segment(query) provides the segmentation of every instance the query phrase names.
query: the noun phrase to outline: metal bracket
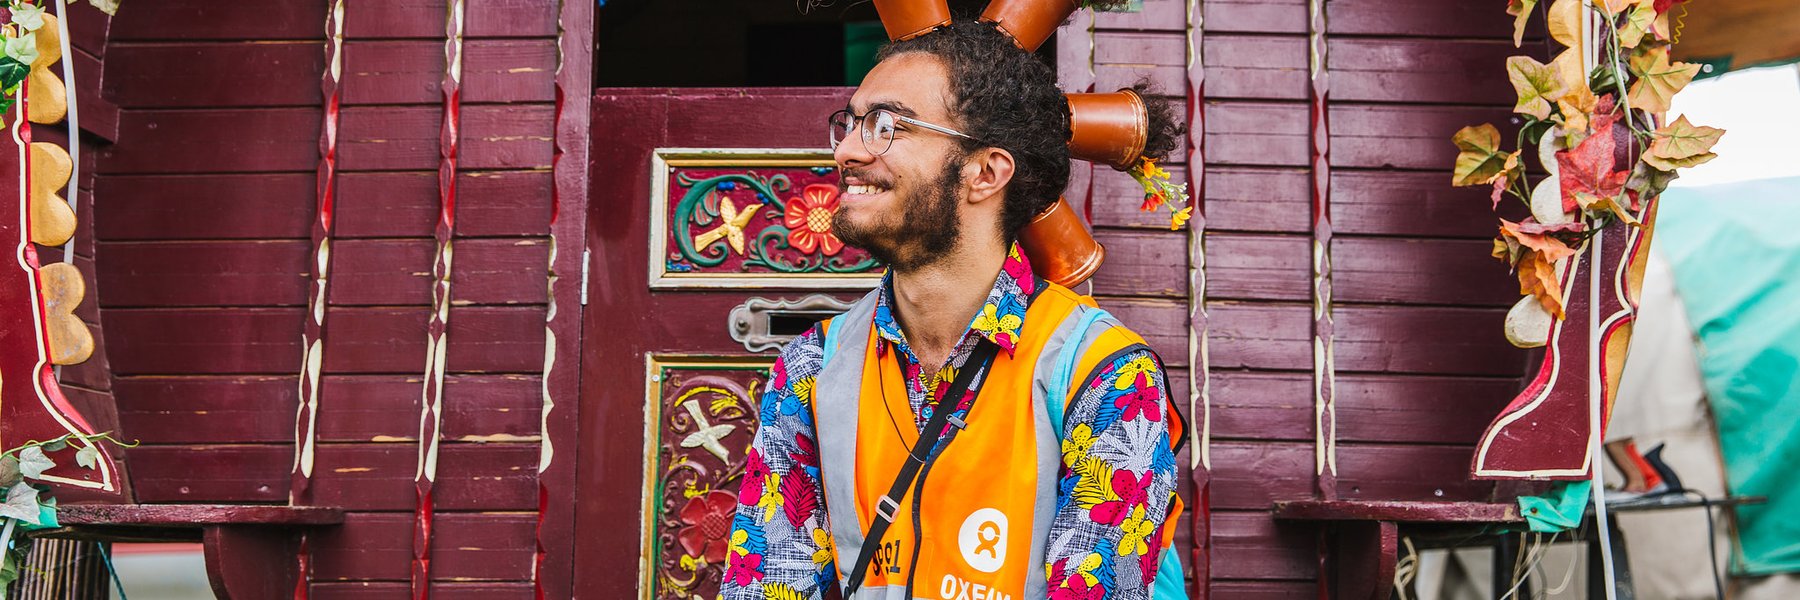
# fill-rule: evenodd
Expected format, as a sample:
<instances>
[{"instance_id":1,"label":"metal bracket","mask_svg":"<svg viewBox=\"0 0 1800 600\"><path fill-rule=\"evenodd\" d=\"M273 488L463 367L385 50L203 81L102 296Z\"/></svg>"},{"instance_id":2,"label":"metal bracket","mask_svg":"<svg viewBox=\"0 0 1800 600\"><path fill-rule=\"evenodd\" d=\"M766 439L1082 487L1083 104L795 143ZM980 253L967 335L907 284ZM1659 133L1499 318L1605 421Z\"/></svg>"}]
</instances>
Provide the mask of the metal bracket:
<instances>
[{"instance_id":1,"label":"metal bracket","mask_svg":"<svg viewBox=\"0 0 1800 600\"><path fill-rule=\"evenodd\" d=\"M852 303L824 294L813 294L793 300L783 299L773 300L757 297L751 298L729 311L728 328L733 340L741 343L751 352L779 349L785 343L805 330L794 331L792 325L805 324L831 317L848 309ZM786 325L777 331L776 325Z\"/></svg>"}]
</instances>

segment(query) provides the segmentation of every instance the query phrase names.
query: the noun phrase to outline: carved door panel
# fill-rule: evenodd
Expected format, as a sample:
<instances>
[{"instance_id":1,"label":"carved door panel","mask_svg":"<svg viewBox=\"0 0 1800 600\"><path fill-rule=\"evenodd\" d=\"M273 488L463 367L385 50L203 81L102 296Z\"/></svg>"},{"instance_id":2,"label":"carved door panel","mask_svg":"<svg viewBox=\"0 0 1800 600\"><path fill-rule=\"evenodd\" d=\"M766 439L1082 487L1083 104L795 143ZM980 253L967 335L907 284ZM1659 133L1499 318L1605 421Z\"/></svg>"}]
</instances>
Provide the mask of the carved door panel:
<instances>
[{"instance_id":1,"label":"carved door panel","mask_svg":"<svg viewBox=\"0 0 1800 600\"><path fill-rule=\"evenodd\" d=\"M851 90L842 88L783 89L601 89L594 98L587 298L584 315L576 583L581 598L712 598L717 594L744 456L754 433L759 400L779 344L874 286L881 268L863 252L842 246L829 229L829 212L835 207L837 174L827 147L826 116L845 105Z\"/></svg>"}]
</instances>

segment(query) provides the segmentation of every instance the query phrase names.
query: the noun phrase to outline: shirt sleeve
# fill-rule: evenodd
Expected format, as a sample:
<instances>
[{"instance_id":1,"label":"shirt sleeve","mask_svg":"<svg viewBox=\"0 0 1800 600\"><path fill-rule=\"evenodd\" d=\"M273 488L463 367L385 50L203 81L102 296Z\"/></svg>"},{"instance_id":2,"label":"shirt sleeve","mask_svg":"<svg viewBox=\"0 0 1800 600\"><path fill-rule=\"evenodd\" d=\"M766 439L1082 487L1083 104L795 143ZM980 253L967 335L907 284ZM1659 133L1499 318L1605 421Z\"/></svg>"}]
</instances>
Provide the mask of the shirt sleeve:
<instances>
[{"instance_id":1,"label":"shirt sleeve","mask_svg":"<svg viewBox=\"0 0 1800 600\"><path fill-rule=\"evenodd\" d=\"M772 368L769 384L761 399L758 428L747 456L729 543L720 596L726 600L763 600L767 598L821 598L824 590L835 584L834 549L825 521L824 495L820 478L815 426L812 415L812 388L821 366L821 337L817 326L786 345Z\"/></svg>"},{"instance_id":2,"label":"shirt sleeve","mask_svg":"<svg viewBox=\"0 0 1800 600\"><path fill-rule=\"evenodd\" d=\"M1159 533L1173 502L1176 468L1165 411L1171 410L1163 365L1148 348L1140 345L1128 349L1101 363L1082 386L1066 415L1056 514L1051 526L1046 568L1051 599L1150 599L1162 548Z\"/></svg>"}]
</instances>

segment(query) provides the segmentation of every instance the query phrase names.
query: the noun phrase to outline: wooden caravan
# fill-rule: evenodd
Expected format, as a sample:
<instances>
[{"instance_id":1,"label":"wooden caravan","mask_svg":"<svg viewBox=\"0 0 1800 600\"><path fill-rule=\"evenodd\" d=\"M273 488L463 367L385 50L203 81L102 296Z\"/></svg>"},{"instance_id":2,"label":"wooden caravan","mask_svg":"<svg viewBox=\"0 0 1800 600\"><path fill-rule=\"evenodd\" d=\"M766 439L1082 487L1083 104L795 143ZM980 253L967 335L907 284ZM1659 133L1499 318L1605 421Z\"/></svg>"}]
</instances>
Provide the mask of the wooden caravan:
<instances>
[{"instance_id":1,"label":"wooden caravan","mask_svg":"<svg viewBox=\"0 0 1800 600\"><path fill-rule=\"evenodd\" d=\"M875 4L798 11L786 0L723 3L703 15L684 2L552 0L124 1L115 18L71 2L81 140L74 251L87 297L74 311L95 338L91 358L61 370L61 391L90 424L140 446L115 450L124 477L118 496L67 511L68 534L107 538L162 534L204 539L220 598L711 598L719 585L730 515L766 372L780 343L874 284L880 267L809 220L837 193L823 120L850 95L843 78L821 85L833 65L771 74L758 60L807 54L801 33L876 21ZM1068 92L1110 92L1146 79L1183 106L1192 131L1166 167L1192 188L1196 211L1185 230L1136 209L1141 190L1111 166L1079 162L1065 198L1106 252L1087 289L1148 339L1171 368L1176 403L1192 424L1181 489L1191 516L1178 537L1194 598L1385 598L1402 524L1512 521L1511 493L1467 475L1476 438L1520 388L1528 362L1499 334L1514 282L1486 256L1492 229L1485 191L1450 188L1451 134L1465 124L1506 120L1513 97L1501 73L1513 33L1489 3L1430 0L1146 0L1138 12L1077 12L1044 46Z\"/></svg>"}]
</instances>

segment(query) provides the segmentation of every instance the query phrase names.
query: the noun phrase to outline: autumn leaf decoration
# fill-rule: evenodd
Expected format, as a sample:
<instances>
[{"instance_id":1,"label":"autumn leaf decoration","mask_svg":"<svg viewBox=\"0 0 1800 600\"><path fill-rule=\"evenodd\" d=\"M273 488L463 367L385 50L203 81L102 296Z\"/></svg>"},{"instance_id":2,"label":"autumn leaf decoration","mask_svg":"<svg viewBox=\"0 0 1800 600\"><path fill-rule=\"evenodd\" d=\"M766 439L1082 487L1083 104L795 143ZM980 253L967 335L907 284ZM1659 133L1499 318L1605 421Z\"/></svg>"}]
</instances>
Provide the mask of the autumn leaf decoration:
<instances>
[{"instance_id":1,"label":"autumn leaf decoration","mask_svg":"<svg viewBox=\"0 0 1800 600\"><path fill-rule=\"evenodd\" d=\"M1144 201L1139 210L1146 212L1155 211L1165 207L1171 214L1170 230L1178 230L1191 218L1192 208L1189 204L1190 199L1186 184L1176 184L1172 182L1170 173L1159 166L1149 157L1140 157L1140 162L1126 172L1144 189Z\"/></svg>"},{"instance_id":2,"label":"autumn leaf decoration","mask_svg":"<svg viewBox=\"0 0 1800 600\"><path fill-rule=\"evenodd\" d=\"M1686 0L1566 0L1509 0L1505 13L1513 18L1514 46L1521 46L1532 17L1545 14L1547 33L1565 48L1547 64L1532 56L1512 56L1506 60L1506 75L1518 98L1513 109L1520 127L1509 136L1490 123L1462 128L1451 137L1458 151L1452 170L1453 186L1489 186L1494 210L1507 195L1518 199L1534 215L1517 223L1502 218L1492 254L1511 268L1519 281L1521 293L1533 297L1553 318L1563 318L1564 302L1557 266L1584 251L1586 241L1596 232L1613 225L1638 226L1646 201L1660 194L1681 168L1696 166L1717 157L1711 150L1725 132L1719 129L1692 125L1684 116L1668 123L1664 117L1673 99L1699 73L1700 65L1673 61L1668 54L1680 22L1669 13L1673 5ZM1555 156L1551 174L1533 183L1526 158ZM1583 10L1590 10L1600 35L1582 36ZM1562 200L1534 206L1533 196ZM1585 70L1583 57L1596 57L1594 68Z\"/></svg>"}]
</instances>

